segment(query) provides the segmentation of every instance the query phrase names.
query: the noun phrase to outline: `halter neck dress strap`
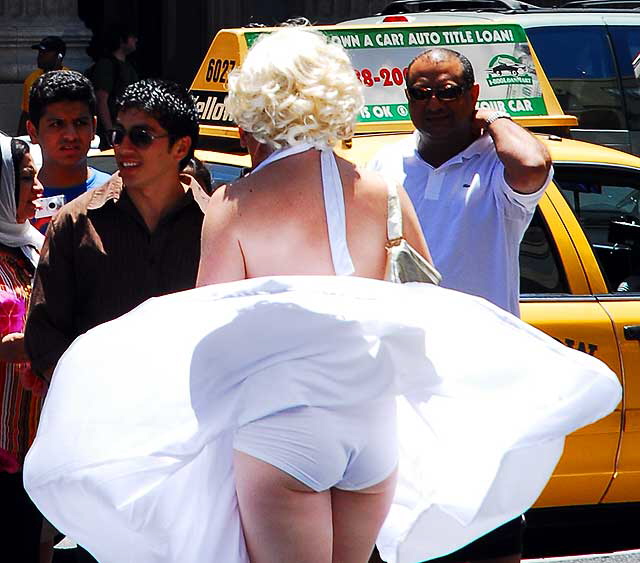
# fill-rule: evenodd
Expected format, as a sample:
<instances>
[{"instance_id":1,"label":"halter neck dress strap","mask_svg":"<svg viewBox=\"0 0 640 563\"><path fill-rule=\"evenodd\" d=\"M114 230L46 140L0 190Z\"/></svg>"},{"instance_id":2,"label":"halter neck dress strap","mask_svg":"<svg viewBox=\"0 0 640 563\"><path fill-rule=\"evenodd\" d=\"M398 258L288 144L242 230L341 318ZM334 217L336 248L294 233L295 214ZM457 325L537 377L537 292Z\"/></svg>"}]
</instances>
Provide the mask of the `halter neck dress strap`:
<instances>
[{"instance_id":1,"label":"halter neck dress strap","mask_svg":"<svg viewBox=\"0 0 640 563\"><path fill-rule=\"evenodd\" d=\"M277 161L309 150L314 147L308 143L300 143L295 145L278 149L273 152L253 169L251 173L254 173L264 168L270 164Z\"/></svg>"},{"instance_id":2,"label":"halter neck dress strap","mask_svg":"<svg viewBox=\"0 0 640 563\"><path fill-rule=\"evenodd\" d=\"M348 247L346 233L346 218L343 189L341 180L334 153L330 150L322 150L321 155L321 162L322 180L325 209L330 246L335 273L338 276L347 276L354 273L354 268Z\"/></svg>"},{"instance_id":3,"label":"halter neck dress strap","mask_svg":"<svg viewBox=\"0 0 640 563\"><path fill-rule=\"evenodd\" d=\"M347 244L346 231L346 218L343 189L341 180L334 153L329 149L321 150L321 169L324 203L330 247L335 274L339 276L347 276L353 274L355 270L352 261ZM308 143L302 143L281 149L272 153L251 172L254 173L272 163L287 157L304 152L314 147Z\"/></svg>"}]
</instances>

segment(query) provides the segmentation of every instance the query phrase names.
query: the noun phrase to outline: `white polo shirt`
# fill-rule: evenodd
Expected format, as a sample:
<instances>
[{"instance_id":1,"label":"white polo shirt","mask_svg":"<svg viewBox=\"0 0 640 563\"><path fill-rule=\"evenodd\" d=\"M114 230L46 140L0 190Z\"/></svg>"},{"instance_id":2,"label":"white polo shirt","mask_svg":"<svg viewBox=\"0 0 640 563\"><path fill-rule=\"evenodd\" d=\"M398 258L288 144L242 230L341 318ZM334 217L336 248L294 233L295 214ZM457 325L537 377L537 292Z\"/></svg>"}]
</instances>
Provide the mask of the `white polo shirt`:
<instances>
[{"instance_id":1,"label":"white polo shirt","mask_svg":"<svg viewBox=\"0 0 640 563\"><path fill-rule=\"evenodd\" d=\"M553 175L551 171L543 187L533 194L526 195L515 192L504 179L504 166L497 156L493 142L488 134L482 136L464 150L437 168L425 162L417 152L418 132L413 137L385 148L376 155L370 167L404 186L416 210L435 265L443 276L442 286L483 297L514 314L519 315L519 245L536 207Z\"/></svg>"}]
</instances>

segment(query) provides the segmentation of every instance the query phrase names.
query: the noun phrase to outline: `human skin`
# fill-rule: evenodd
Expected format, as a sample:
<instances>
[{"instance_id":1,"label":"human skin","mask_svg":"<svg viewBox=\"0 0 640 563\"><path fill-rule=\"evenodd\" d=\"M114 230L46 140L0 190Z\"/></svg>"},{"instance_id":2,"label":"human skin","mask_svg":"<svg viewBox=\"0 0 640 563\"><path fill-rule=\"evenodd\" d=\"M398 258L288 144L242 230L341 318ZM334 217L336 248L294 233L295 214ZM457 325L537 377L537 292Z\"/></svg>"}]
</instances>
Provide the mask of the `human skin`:
<instances>
[{"instance_id":1,"label":"human skin","mask_svg":"<svg viewBox=\"0 0 640 563\"><path fill-rule=\"evenodd\" d=\"M527 194L535 192L544 184L551 166L551 159L546 147L529 132L509 119L497 119L489 126L486 121L495 111L475 108L479 93L479 84L475 84L458 99L453 101L441 101L434 96L428 101L413 100L407 93L410 116L420 136L418 151L424 160L436 168L466 148L485 131L492 137L497 153L505 168L505 179L514 191ZM463 85L463 66L457 58L436 52L419 58L410 66L407 76L407 86L437 89L452 85Z\"/></svg>"},{"instance_id":2,"label":"human skin","mask_svg":"<svg viewBox=\"0 0 640 563\"><path fill-rule=\"evenodd\" d=\"M160 220L184 195L184 190L179 178L179 163L189 152L192 140L188 137L181 137L170 145L167 132L154 117L139 109L132 108L119 112L116 124L128 131L135 126L144 128L157 138L146 148L136 147L130 140L129 135L125 136L121 144L114 147L115 156L119 171L127 193L142 216L150 231L154 230Z\"/></svg>"},{"instance_id":3,"label":"human skin","mask_svg":"<svg viewBox=\"0 0 640 563\"><path fill-rule=\"evenodd\" d=\"M28 152L22 159L19 170L19 176L20 184L18 192L19 196L16 206L16 222L23 223L33 217L37 208L37 200L42 197L43 189L42 185L37 178L35 165L31 156ZM20 332L6 334L0 341L0 361L14 363L28 361L24 346L24 335Z\"/></svg>"},{"instance_id":4,"label":"human skin","mask_svg":"<svg viewBox=\"0 0 640 563\"><path fill-rule=\"evenodd\" d=\"M335 275L328 239L321 176L320 151L310 150L273 162L264 168L214 192L205 216L197 286L268 275ZM285 472L249 455L234 451L234 472L244 533L251 561L255 563L278 563L282 561L360 563L368 559L378 532L387 513L395 490L395 473L374 486L358 491L343 491L333 488L318 493ZM388 188L384 179L375 173L361 170L345 159L336 158L343 186L348 244L356 275L380 279L384 276L386 256ZM404 190L399 187L405 237L415 249L429 259L429 254L414 211ZM272 152L244 131L243 140L252 156L254 166Z\"/></svg>"},{"instance_id":5,"label":"human skin","mask_svg":"<svg viewBox=\"0 0 640 563\"><path fill-rule=\"evenodd\" d=\"M279 563L286 561L301 563L363 563L369 559L377 534L386 516L392 501L396 484L396 471L379 483L359 491L347 491L334 488L320 492L315 492L286 473L260 460L238 451L234 451L234 472L243 528L251 563Z\"/></svg>"},{"instance_id":6,"label":"human skin","mask_svg":"<svg viewBox=\"0 0 640 563\"><path fill-rule=\"evenodd\" d=\"M57 51L49 50L38 50L37 61L37 66L42 69L46 72L53 70L58 70L62 68L62 63L63 57L58 55Z\"/></svg>"},{"instance_id":7,"label":"human skin","mask_svg":"<svg viewBox=\"0 0 640 563\"><path fill-rule=\"evenodd\" d=\"M20 164L19 175L20 182L19 193L19 197L16 203L16 221L21 224L34 217L37 206L37 200L42 197L43 187L36 174L36 168L31 154L27 153L24 156Z\"/></svg>"},{"instance_id":8,"label":"human skin","mask_svg":"<svg viewBox=\"0 0 640 563\"><path fill-rule=\"evenodd\" d=\"M234 183L215 190L207 210L203 230L200 268L197 286L268 275L335 275L328 239L321 176L320 151L310 150L274 162ZM295 561L301 563L361 563L369 558L378 532L387 513L395 490L395 473L373 486L357 491L345 491L333 488L317 493L284 471L242 452L234 451L234 474L244 535L252 563L278 563L282 561ZM375 173L361 170L345 159L336 158L343 187L348 245L357 276L381 279L384 273L386 257L388 188L384 179ZM411 245L428 259L429 254L414 211L404 190L399 189L405 236ZM248 134L242 132L243 140L256 166L271 151Z\"/></svg>"},{"instance_id":9,"label":"human skin","mask_svg":"<svg viewBox=\"0 0 640 563\"><path fill-rule=\"evenodd\" d=\"M42 146L43 164L39 174L40 181L45 185L61 188L78 185L86 181L88 176L87 155L92 140L95 134L96 120L92 114L87 103L80 101L59 101L47 105L37 125L28 120L27 129L32 141Z\"/></svg>"},{"instance_id":10,"label":"human skin","mask_svg":"<svg viewBox=\"0 0 640 563\"><path fill-rule=\"evenodd\" d=\"M200 267L197 286L268 275L331 275L335 273L329 247L321 179L319 151L311 150L275 162L261 170L214 192L205 216ZM387 185L376 173L360 169L344 159L337 158L344 193L348 246L357 276L381 279L384 275L386 252ZM405 192L400 187L399 191L403 212L404 236L417 251L429 259L429 254L414 211Z\"/></svg>"}]
</instances>

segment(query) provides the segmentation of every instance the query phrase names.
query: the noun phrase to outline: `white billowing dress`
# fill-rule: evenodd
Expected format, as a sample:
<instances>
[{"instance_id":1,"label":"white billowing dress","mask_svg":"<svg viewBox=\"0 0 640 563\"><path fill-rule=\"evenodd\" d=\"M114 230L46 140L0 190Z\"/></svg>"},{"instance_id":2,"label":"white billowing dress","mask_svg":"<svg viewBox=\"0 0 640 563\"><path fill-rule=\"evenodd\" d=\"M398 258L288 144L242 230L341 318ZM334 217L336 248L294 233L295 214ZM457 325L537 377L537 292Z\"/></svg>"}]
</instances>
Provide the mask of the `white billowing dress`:
<instances>
[{"instance_id":1,"label":"white billowing dress","mask_svg":"<svg viewBox=\"0 0 640 563\"><path fill-rule=\"evenodd\" d=\"M326 409L365 404L385 396L396 396L399 451L399 480L393 504L377 541L383 559L391 563L413 563L451 552L523 512L534 502L550 476L561 453L565 435L610 413L621 399L621 388L615 375L599 360L568 348L482 299L429 285L400 285L356 277L313 276L260 278L196 289L149 300L122 317L97 327L76 339L57 365L35 440L24 465L25 486L40 510L58 528L89 550L102 563L248 563L234 488L231 458L234 429L251 421L305 405Z\"/></svg>"}]
</instances>

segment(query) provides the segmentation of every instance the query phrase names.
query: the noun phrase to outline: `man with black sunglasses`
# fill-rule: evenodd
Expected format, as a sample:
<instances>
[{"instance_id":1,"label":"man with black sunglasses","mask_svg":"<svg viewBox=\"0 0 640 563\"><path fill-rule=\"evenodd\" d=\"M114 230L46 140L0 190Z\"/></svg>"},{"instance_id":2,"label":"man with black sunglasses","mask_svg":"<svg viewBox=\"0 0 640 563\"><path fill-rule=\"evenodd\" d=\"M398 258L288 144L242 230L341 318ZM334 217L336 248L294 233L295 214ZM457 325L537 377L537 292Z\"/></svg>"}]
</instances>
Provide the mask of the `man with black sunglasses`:
<instances>
[{"instance_id":1,"label":"man with black sunglasses","mask_svg":"<svg viewBox=\"0 0 640 563\"><path fill-rule=\"evenodd\" d=\"M126 313L148 298L194 287L196 279L200 254L200 234L207 197L196 181L180 172L193 156L198 136L198 118L193 100L187 90L177 84L158 80L143 80L129 86L119 99L116 126L111 135L119 171L105 185L84 194L62 208L53 219L48 230L37 271L25 333L26 346L35 373L48 380L58 360L74 339L89 329Z\"/></svg>"},{"instance_id":2,"label":"man with black sunglasses","mask_svg":"<svg viewBox=\"0 0 640 563\"><path fill-rule=\"evenodd\" d=\"M518 251L521 238L530 221L536 206L552 176L551 160L545 146L529 132L512 121L507 113L485 109L476 109L479 91L470 62L463 54L444 48L435 48L423 52L409 64L406 77L406 92L410 115L416 130L411 138L384 148L370 165L403 184L416 209L436 266L443 275L443 286L484 297L515 315L519 314L519 276Z\"/></svg>"},{"instance_id":3,"label":"man with black sunglasses","mask_svg":"<svg viewBox=\"0 0 640 563\"><path fill-rule=\"evenodd\" d=\"M530 133L512 121L506 112L476 108L479 91L470 62L463 54L444 48L435 48L423 52L409 64L406 76L406 93L411 119L416 129L412 138L382 149L370 166L403 184L416 210L435 265L443 276L442 286L483 297L515 315L519 315L519 244L537 205L552 176L551 159L544 145ZM505 563L520 562L522 549L522 519L516 519L466 547L437 562L487 561Z\"/></svg>"}]
</instances>

